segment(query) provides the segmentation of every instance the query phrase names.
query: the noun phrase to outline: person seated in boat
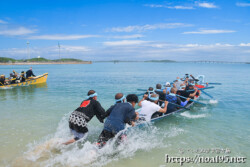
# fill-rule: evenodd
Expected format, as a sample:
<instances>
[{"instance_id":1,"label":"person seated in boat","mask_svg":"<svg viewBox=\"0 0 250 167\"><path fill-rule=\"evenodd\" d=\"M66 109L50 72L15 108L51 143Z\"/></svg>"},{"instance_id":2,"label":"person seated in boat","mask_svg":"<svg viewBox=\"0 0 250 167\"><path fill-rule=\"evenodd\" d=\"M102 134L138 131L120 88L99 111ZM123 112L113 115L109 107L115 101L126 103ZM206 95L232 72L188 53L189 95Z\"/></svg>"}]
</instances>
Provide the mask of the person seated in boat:
<instances>
[{"instance_id":1,"label":"person seated in boat","mask_svg":"<svg viewBox=\"0 0 250 167\"><path fill-rule=\"evenodd\" d=\"M27 79L33 76L35 76L32 70L32 67L29 67L31 68L27 71L26 72L26 77Z\"/></svg>"},{"instance_id":2,"label":"person seated in boat","mask_svg":"<svg viewBox=\"0 0 250 167\"><path fill-rule=\"evenodd\" d=\"M106 117L107 117L104 124L104 128L100 135L99 136L97 143L96 143L99 148L102 148L107 142L118 134L121 135L117 138L120 140L124 137L123 134L118 133L126 128L125 127L126 123L133 126L135 125L134 121L138 119L138 113L136 113L134 108L136 104L137 102L138 104L138 99L137 95L133 94L129 94L126 98L127 102L125 102L125 97L122 93L118 93L115 95L116 103L116 104L110 107L106 112Z\"/></svg>"},{"instance_id":3,"label":"person seated in boat","mask_svg":"<svg viewBox=\"0 0 250 167\"><path fill-rule=\"evenodd\" d=\"M198 90L194 86L190 85L187 86L183 85L182 84L181 89L178 90L176 94L177 94L184 97L188 98L192 98L193 99L195 95L197 95ZM193 88L194 90L193 92L185 91L189 89L190 89L192 90ZM181 97L179 98L183 101L186 101L186 99Z\"/></svg>"},{"instance_id":4,"label":"person seated in boat","mask_svg":"<svg viewBox=\"0 0 250 167\"><path fill-rule=\"evenodd\" d=\"M14 76L9 78L9 83L11 84L15 84L18 76L17 77L17 73L16 73L11 76Z\"/></svg>"},{"instance_id":5,"label":"person seated in boat","mask_svg":"<svg viewBox=\"0 0 250 167\"><path fill-rule=\"evenodd\" d=\"M178 106L176 106L178 105L184 106L183 107L187 104L190 99L191 98L187 98L183 103L183 100L182 102L180 98L176 96L177 90L176 88L171 88L171 90L170 94L166 95L166 100L171 103L169 104L167 109L168 113L170 113L177 110L179 108L177 108Z\"/></svg>"},{"instance_id":6,"label":"person seated in boat","mask_svg":"<svg viewBox=\"0 0 250 167\"><path fill-rule=\"evenodd\" d=\"M187 92L186 89L186 85L185 84L181 84L180 88L181 89L177 90L176 94L181 96L186 97L186 98L184 98L180 97L181 101L185 101L187 100L185 99L189 97L190 93L191 92Z\"/></svg>"},{"instance_id":7,"label":"person seated in boat","mask_svg":"<svg viewBox=\"0 0 250 167\"><path fill-rule=\"evenodd\" d=\"M161 105L164 104L166 94L166 90L164 90L166 89L162 90L162 85L160 84L156 84L156 86L155 93L159 95L159 99L158 104L159 106L163 106Z\"/></svg>"},{"instance_id":8,"label":"person seated in boat","mask_svg":"<svg viewBox=\"0 0 250 167\"><path fill-rule=\"evenodd\" d=\"M198 87L195 87L195 85L191 83L190 82L186 88L187 91L188 89L190 94L189 95L190 98L194 99L195 96L199 96L200 95L200 91L196 88ZM190 91L191 90L193 91Z\"/></svg>"},{"instance_id":9,"label":"person seated in boat","mask_svg":"<svg viewBox=\"0 0 250 167\"><path fill-rule=\"evenodd\" d=\"M174 83L176 88L179 89L181 84L183 84L183 80L182 82L181 79L178 77L177 77Z\"/></svg>"},{"instance_id":10,"label":"person seated in boat","mask_svg":"<svg viewBox=\"0 0 250 167\"><path fill-rule=\"evenodd\" d=\"M158 117L162 115L162 113L166 113L167 109L168 103L167 101L164 101L164 108L162 108L158 105L159 95L157 94L151 94L150 96L146 95L145 94L143 98L138 104L139 107L140 105L141 109L139 113L140 120L150 121L153 118Z\"/></svg>"},{"instance_id":11,"label":"person seated in boat","mask_svg":"<svg viewBox=\"0 0 250 167\"><path fill-rule=\"evenodd\" d=\"M20 82L25 82L26 78L25 77L25 73L26 72L22 71L20 77Z\"/></svg>"},{"instance_id":12,"label":"person seated in boat","mask_svg":"<svg viewBox=\"0 0 250 167\"><path fill-rule=\"evenodd\" d=\"M171 84L168 82L167 81L165 86L166 92L166 94L169 94L171 89Z\"/></svg>"},{"instance_id":13,"label":"person seated in boat","mask_svg":"<svg viewBox=\"0 0 250 167\"><path fill-rule=\"evenodd\" d=\"M13 75L16 79L17 78L19 74L14 70L13 71Z\"/></svg>"},{"instance_id":14,"label":"person seated in boat","mask_svg":"<svg viewBox=\"0 0 250 167\"><path fill-rule=\"evenodd\" d=\"M147 91L147 92L144 93L147 95L154 93L154 91L153 87L149 87Z\"/></svg>"},{"instance_id":15,"label":"person seated in boat","mask_svg":"<svg viewBox=\"0 0 250 167\"><path fill-rule=\"evenodd\" d=\"M5 75L1 75L0 78L0 86L4 86L6 84L5 81Z\"/></svg>"},{"instance_id":16,"label":"person seated in boat","mask_svg":"<svg viewBox=\"0 0 250 167\"><path fill-rule=\"evenodd\" d=\"M86 138L88 133L87 123L95 116L96 116L98 120L102 123L105 116L105 111L101 105L97 100L97 93L93 90L89 90L87 94L88 95L86 100L84 100L76 110L72 112L69 118L69 127L71 132L74 136L74 138L64 143L62 143L66 145L74 142L82 138Z\"/></svg>"}]
</instances>

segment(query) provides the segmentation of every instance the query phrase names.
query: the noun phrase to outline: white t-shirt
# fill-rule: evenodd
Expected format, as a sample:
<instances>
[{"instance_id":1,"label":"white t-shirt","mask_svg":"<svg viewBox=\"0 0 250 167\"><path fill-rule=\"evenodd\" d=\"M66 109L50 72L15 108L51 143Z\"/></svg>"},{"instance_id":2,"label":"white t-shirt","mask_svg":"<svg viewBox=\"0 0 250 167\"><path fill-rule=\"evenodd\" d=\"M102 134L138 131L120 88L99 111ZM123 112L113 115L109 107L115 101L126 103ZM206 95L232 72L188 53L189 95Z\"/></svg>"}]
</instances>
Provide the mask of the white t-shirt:
<instances>
[{"instance_id":1,"label":"white t-shirt","mask_svg":"<svg viewBox=\"0 0 250 167\"><path fill-rule=\"evenodd\" d=\"M152 102L145 100L141 102L141 106L142 106L140 111L139 114L140 117L144 117L146 121L150 121L151 120L151 116L156 112L158 112L161 108L161 107L153 102Z\"/></svg>"}]
</instances>

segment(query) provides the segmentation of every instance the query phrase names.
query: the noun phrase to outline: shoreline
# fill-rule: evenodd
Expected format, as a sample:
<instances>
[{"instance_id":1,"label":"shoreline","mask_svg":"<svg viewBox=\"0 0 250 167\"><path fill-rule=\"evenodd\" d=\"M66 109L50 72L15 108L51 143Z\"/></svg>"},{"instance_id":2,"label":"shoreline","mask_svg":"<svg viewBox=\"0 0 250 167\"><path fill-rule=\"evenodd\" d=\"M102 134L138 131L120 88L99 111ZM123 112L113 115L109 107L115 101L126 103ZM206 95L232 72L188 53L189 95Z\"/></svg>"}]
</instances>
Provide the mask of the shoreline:
<instances>
[{"instance_id":1,"label":"shoreline","mask_svg":"<svg viewBox=\"0 0 250 167\"><path fill-rule=\"evenodd\" d=\"M0 65L42 65L57 64L92 64L92 61L84 61L82 62L23 62L7 63L0 63Z\"/></svg>"}]
</instances>

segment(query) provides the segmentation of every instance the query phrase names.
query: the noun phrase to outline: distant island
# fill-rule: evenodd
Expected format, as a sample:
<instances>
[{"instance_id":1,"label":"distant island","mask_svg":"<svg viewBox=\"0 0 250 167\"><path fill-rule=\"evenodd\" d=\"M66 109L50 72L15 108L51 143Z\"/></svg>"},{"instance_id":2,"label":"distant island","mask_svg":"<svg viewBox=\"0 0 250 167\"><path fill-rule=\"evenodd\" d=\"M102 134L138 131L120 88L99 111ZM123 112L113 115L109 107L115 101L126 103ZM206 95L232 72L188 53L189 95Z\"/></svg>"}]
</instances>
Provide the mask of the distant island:
<instances>
[{"instance_id":1,"label":"distant island","mask_svg":"<svg viewBox=\"0 0 250 167\"><path fill-rule=\"evenodd\" d=\"M18 60L11 58L4 57L0 57L0 65L30 65L47 64L92 64L92 62L90 61L84 61L79 59L67 58L52 60L47 59L43 58L39 58L25 59Z\"/></svg>"},{"instance_id":2,"label":"distant island","mask_svg":"<svg viewBox=\"0 0 250 167\"><path fill-rule=\"evenodd\" d=\"M149 60L147 61L143 61L146 62L152 62L165 63L173 63L178 61L168 60Z\"/></svg>"},{"instance_id":3,"label":"distant island","mask_svg":"<svg viewBox=\"0 0 250 167\"><path fill-rule=\"evenodd\" d=\"M69 58L58 59L52 60L44 58L40 58L24 59L17 60L12 58L4 57L0 57L0 65L29 65L48 64L92 64L92 61L85 61L79 59ZM178 61L163 59L165 60L109 60L93 61L95 63L115 63L113 64L121 63L137 63L141 62L148 63L207 63L212 64L216 63L223 64L250 64L250 62L238 62L218 61L207 61L203 60L197 61Z\"/></svg>"},{"instance_id":4,"label":"distant island","mask_svg":"<svg viewBox=\"0 0 250 167\"><path fill-rule=\"evenodd\" d=\"M124 63L129 62L150 62L165 63L171 63L176 62L178 61L168 60L153 60L141 61L143 60L139 61L141 60L136 61L124 60L109 60L105 61L93 61L98 63L99 62L105 62L118 63L122 63L126 62Z\"/></svg>"}]
</instances>

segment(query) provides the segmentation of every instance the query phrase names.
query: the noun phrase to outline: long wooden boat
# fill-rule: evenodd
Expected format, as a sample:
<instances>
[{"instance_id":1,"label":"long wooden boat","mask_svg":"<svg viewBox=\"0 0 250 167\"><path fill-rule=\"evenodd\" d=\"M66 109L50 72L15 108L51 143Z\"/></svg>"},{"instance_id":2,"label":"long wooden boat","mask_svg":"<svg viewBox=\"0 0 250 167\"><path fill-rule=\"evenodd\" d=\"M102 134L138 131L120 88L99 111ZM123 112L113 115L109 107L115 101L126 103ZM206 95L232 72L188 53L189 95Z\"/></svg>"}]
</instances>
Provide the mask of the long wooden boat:
<instances>
[{"instance_id":1,"label":"long wooden boat","mask_svg":"<svg viewBox=\"0 0 250 167\"><path fill-rule=\"evenodd\" d=\"M7 88L11 87L24 86L39 84L44 83L47 81L48 73L44 73L44 74L34 77L32 77L25 80L27 81L18 83L8 85L0 86L0 88Z\"/></svg>"},{"instance_id":2,"label":"long wooden boat","mask_svg":"<svg viewBox=\"0 0 250 167\"><path fill-rule=\"evenodd\" d=\"M182 108L179 109L171 112L169 113L168 114L168 110L166 114L164 114L161 116L156 117L151 119L150 122L155 122L164 118L172 114L173 114L187 110L185 109L186 107L187 108L190 109L194 104L194 102L191 102L189 103L185 106L185 108ZM147 121L141 121L137 123L136 122L136 126L139 126L137 127L143 126L147 123L150 123ZM194 100L198 100L199 98L199 96L195 96ZM137 109L136 112L140 113L141 108L139 109Z\"/></svg>"}]
</instances>

